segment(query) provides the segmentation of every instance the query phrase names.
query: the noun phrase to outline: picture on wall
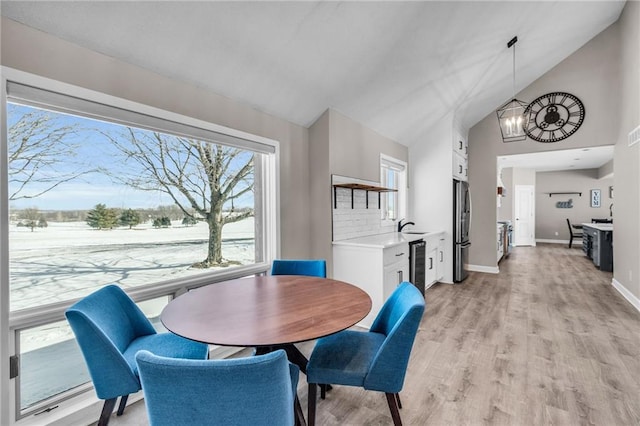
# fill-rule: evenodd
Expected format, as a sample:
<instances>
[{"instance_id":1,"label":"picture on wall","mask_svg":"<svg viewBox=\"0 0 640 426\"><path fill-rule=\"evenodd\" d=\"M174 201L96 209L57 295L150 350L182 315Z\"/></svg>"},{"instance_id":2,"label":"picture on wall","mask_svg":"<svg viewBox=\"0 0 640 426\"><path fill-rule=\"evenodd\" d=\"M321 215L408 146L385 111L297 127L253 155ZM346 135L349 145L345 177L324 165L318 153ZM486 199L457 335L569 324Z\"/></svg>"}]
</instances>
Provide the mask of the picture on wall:
<instances>
[{"instance_id":1,"label":"picture on wall","mask_svg":"<svg viewBox=\"0 0 640 426\"><path fill-rule=\"evenodd\" d=\"M599 208L601 205L601 190L599 189L592 189L590 192L591 195L590 200L590 206L593 208Z\"/></svg>"}]
</instances>

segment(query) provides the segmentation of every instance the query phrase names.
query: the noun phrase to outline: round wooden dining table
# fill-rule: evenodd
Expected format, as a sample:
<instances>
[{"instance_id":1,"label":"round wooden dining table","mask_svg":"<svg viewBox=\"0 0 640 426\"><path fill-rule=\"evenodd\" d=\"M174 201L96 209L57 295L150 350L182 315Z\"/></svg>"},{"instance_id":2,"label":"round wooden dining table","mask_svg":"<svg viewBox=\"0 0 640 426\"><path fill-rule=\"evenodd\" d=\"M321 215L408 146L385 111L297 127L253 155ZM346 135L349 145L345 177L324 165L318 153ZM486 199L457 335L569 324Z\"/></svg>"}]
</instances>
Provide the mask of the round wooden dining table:
<instances>
[{"instance_id":1,"label":"round wooden dining table","mask_svg":"<svg viewBox=\"0 0 640 426\"><path fill-rule=\"evenodd\" d=\"M161 321L169 331L189 339L211 344L227 346L256 347L259 354L282 348L286 351L290 361L296 364L306 373L306 357L295 347L294 343L317 339L351 327L363 319L370 311L372 303L367 293L354 285L331 279L302 276L277 275L273 276L255 276L216 283L195 289L172 300L161 313Z\"/></svg>"}]
</instances>

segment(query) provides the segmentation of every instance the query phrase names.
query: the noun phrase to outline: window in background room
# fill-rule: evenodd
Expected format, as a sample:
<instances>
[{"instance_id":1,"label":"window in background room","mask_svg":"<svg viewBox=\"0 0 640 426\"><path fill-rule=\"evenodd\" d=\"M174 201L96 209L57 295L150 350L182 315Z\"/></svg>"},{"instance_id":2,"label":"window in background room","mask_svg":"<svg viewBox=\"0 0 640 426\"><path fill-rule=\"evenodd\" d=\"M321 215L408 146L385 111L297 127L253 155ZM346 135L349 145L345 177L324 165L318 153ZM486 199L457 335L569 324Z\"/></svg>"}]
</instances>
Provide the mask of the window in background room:
<instances>
[{"instance_id":1,"label":"window in background room","mask_svg":"<svg viewBox=\"0 0 640 426\"><path fill-rule=\"evenodd\" d=\"M386 192L381 194L381 217L383 221L395 221L404 217L406 210L406 163L388 156L381 155L381 187L396 189L398 192Z\"/></svg>"}]
</instances>

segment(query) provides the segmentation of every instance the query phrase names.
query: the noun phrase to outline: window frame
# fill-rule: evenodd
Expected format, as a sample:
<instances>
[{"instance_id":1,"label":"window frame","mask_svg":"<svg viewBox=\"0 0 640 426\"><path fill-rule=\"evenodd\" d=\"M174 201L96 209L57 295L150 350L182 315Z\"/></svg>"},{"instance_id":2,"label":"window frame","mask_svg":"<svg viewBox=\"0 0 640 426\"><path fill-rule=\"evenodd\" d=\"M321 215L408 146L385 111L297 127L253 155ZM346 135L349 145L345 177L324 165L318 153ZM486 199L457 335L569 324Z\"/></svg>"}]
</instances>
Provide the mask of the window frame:
<instances>
[{"instance_id":1,"label":"window frame","mask_svg":"<svg viewBox=\"0 0 640 426\"><path fill-rule=\"evenodd\" d=\"M381 203L381 213L385 216L381 217L381 226L391 226L396 224L398 220L405 218L407 213L407 192L408 187L407 182L407 171L408 167L407 162L390 156L385 154L380 154L380 180L382 185L382 177L385 172L385 169L391 169L397 171L398 184L397 182L398 208L397 217L393 219L388 219L386 216L386 211L387 202ZM387 192L380 195L386 200L390 195L395 193Z\"/></svg>"},{"instance_id":2,"label":"window frame","mask_svg":"<svg viewBox=\"0 0 640 426\"><path fill-rule=\"evenodd\" d=\"M17 70L1 66L0 113L0 200L8 200L8 144L6 126L7 120L8 82L34 87L87 101L93 102L184 125L271 147L273 152L262 152L263 163L258 168L266 192L259 210L264 224L263 239L264 261L255 264L202 273L195 276L168 280L130 289L126 292L136 303L163 296L174 297L197 287L246 276L264 274L268 271L272 260L280 255L280 180L279 175L280 159L280 145L278 141L216 124L177 113ZM0 347L0 365L8 366L10 355L19 354L17 336L21 330L65 320L64 311L79 299L69 300L10 312L10 289L8 228L9 224L9 207L7 201L0 204L0 229L2 233L0 240L0 337L3 343ZM18 380L9 378L9 368L0 368L0 424L30 424L33 413L56 404L73 404L73 399L95 404L95 398L87 398L86 391L94 387L88 386L79 390L75 389L45 400L21 414L18 397ZM40 422L61 415L52 411L38 416ZM63 412L69 415L69 410L53 410Z\"/></svg>"}]
</instances>

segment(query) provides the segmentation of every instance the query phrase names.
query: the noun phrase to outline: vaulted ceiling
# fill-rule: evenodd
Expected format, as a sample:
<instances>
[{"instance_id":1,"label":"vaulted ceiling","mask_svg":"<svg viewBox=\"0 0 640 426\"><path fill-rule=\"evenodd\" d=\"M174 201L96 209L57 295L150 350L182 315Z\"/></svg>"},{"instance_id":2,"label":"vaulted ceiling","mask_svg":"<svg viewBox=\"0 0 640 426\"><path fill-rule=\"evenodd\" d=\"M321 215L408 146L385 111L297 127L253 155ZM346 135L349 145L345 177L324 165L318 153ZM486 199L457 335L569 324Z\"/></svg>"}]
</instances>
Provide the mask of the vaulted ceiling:
<instances>
[{"instance_id":1,"label":"vaulted ceiling","mask_svg":"<svg viewBox=\"0 0 640 426\"><path fill-rule=\"evenodd\" d=\"M512 50L505 45L514 36L518 36L516 55L516 90L521 90L579 48L619 18L624 1L517 1L311 2L170 2L166 1L82 2L48 2L2 1L1 12L3 16L93 50L172 78L202 87L303 126L309 126L328 108L333 108L383 135L406 145L425 140L431 125L453 114L464 128L470 127L512 97Z\"/></svg>"}]
</instances>

